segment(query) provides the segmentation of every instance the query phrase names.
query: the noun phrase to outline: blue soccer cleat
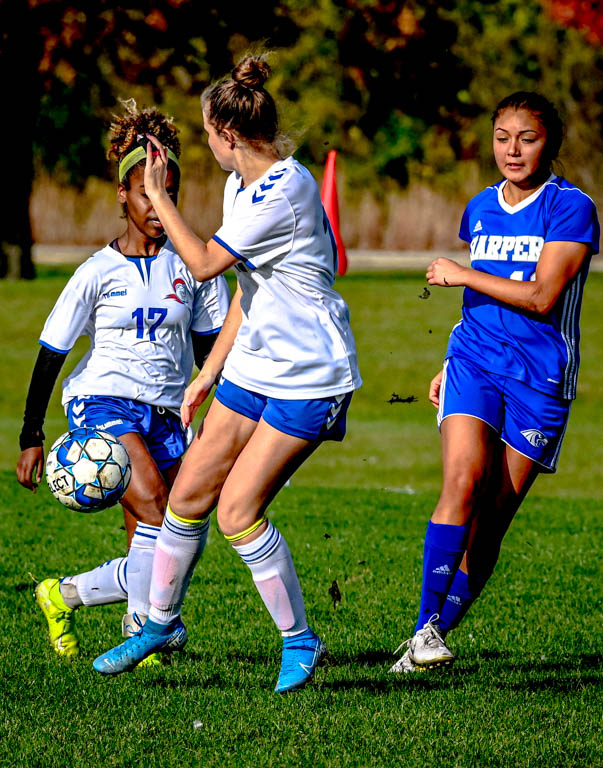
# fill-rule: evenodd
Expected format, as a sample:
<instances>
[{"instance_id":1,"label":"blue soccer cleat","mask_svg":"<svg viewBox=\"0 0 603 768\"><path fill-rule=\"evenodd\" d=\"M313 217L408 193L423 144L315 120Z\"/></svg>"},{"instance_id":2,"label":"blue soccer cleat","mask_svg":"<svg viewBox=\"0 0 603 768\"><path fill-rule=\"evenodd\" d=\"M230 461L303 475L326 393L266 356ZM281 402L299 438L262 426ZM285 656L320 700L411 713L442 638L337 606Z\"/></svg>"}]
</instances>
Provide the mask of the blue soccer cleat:
<instances>
[{"instance_id":1,"label":"blue soccer cleat","mask_svg":"<svg viewBox=\"0 0 603 768\"><path fill-rule=\"evenodd\" d=\"M283 637L283 646L281 666L279 677L275 691L281 693L292 691L301 687L311 680L317 667L327 654L327 649L318 636L312 630L308 629L302 633L291 637Z\"/></svg>"},{"instance_id":2,"label":"blue soccer cleat","mask_svg":"<svg viewBox=\"0 0 603 768\"><path fill-rule=\"evenodd\" d=\"M94 670L104 675L115 675L132 670L139 665L141 661L156 652L170 653L182 649L188 640L187 630L181 619L178 617L167 625L162 625L148 619L142 628L123 643L96 658L93 663Z\"/></svg>"}]
</instances>

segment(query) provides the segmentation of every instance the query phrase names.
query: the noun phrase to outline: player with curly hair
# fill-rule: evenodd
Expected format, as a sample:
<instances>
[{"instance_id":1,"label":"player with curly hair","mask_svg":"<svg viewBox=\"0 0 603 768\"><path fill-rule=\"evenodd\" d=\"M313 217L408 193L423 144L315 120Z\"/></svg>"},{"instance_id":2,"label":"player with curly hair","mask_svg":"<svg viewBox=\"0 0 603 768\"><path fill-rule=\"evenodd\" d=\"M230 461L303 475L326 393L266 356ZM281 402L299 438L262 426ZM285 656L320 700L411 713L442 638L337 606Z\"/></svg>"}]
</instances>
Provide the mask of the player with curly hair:
<instances>
[{"instance_id":1,"label":"player with curly hair","mask_svg":"<svg viewBox=\"0 0 603 768\"><path fill-rule=\"evenodd\" d=\"M46 578L36 586L36 598L48 622L51 643L58 654L73 658L80 648L74 630L74 611L80 607L128 600L128 611L122 622L124 637L137 631L149 614L148 596L153 552L168 496L187 446L187 429L181 423L179 408L195 362L201 369L227 316L230 294L223 276L197 281L178 256L145 190L146 135L152 135L166 147L166 191L175 206L180 184L180 144L173 121L154 108L139 110L133 100L124 102L124 116L114 116L107 159L118 163L117 197L122 206L126 230L79 267L64 288L44 326L26 403L17 470L18 481L32 491L41 480L44 462L43 425L51 393L65 359L79 336L89 335L91 347L62 385L62 398L70 428L87 427L105 430L118 437L128 450L132 467L131 481L122 501L128 545L128 556L115 558L92 570L62 579Z\"/></svg>"},{"instance_id":2,"label":"player with curly hair","mask_svg":"<svg viewBox=\"0 0 603 768\"><path fill-rule=\"evenodd\" d=\"M221 531L250 570L253 581L283 640L281 668L276 690L281 693L301 687L312 677L326 647L308 625L303 597L287 542L266 515L267 507L290 476L324 441L344 438L346 412L353 392L361 383L347 305L333 289L337 251L316 183L308 171L284 151L274 100L264 86L271 70L263 56L247 56L225 78L210 86L202 96L203 115L210 148L220 166L230 173L225 187L223 225L207 243L199 239L181 218L166 189L167 153L154 137L148 148L145 186L156 211L180 255L197 279L209 279L234 265L239 283L227 320L199 376L187 389L181 411L184 423L189 425L197 408L208 395L219 372L223 371L213 402L185 458L174 485L155 552L149 619L138 635L97 658L93 664L99 673L112 675L131 669L143 658L159 649L179 649L186 641L186 630L179 615L187 585L203 547L210 513L215 506Z\"/></svg>"}]
</instances>

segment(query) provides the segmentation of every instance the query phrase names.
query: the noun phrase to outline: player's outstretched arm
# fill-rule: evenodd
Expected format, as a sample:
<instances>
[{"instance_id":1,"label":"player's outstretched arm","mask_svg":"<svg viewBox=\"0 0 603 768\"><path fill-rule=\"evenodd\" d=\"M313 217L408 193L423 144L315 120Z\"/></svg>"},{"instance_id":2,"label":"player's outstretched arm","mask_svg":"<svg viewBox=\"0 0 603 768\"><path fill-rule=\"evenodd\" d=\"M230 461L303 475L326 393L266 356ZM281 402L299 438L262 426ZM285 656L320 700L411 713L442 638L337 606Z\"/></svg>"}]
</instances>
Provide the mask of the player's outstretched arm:
<instances>
[{"instance_id":1,"label":"player's outstretched arm","mask_svg":"<svg viewBox=\"0 0 603 768\"><path fill-rule=\"evenodd\" d=\"M538 314L546 314L551 311L567 283L576 275L590 252L589 246L583 243L559 241L545 243L536 268L534 280L524 281L500 277L462 266L450 259L440 258L433 261L426 271L426 279L430 285L451 286L464 286L516 307Z\"/></svg>"},{"instance_id":2,"label":"player's outstretched arm","mask_svg":"<svg viewBox=\"0 0 603 768\"><path fill-rule=\"evenodd\" d=\"M213 240L207 244L196 235L184 220L166 189L166 182L168 162L167 151L155 137L147 135L149 139L144 179L145 192L153 204L155 211L176 251L196 280L203 281L219 275L235 263L238 259Z\"/></svg>"},{"instance_id":3,"label":"player's outstretched arm","mask_svg":"<svg viewBox=\"0 0 603 768\"><path fill-rule=\"evenodd\" d=\"M219 377L224 366L225 361L232 347L241 323L241 290L238 286L232 299L224 324L199 374L186 389L181 409L181 419L184 426L188 427L192 421L198 408L204 401Z\"/></svg>"},{"instance_id":4,"label":"player's outstretched arm","mask_svg":"<svg viewBox=\"0 0 603 768\"><path fill-rule=\"evenodd\" d=\"M44 454L43 443L45 436L42 429L50 397L57 378L67 354L57 352L41 345L33 371L27 398L23 425L19 440L21 451L17 465L16 472L19 483L30 490L35 491L42 478L44 462Z\"/></svg>"}]
</instances>

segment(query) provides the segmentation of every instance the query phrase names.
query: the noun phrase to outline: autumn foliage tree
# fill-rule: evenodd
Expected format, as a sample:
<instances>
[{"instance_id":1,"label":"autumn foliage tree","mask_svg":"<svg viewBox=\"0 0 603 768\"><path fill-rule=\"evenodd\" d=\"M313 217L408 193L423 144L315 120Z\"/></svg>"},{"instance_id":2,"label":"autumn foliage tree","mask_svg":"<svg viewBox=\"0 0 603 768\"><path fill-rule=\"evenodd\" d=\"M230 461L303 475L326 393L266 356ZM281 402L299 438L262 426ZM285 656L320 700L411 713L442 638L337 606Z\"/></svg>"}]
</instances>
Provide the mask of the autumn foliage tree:
<instances>
[{"instance_id":1,"label":"autumn foliage tree","mask_svg":"<svg viewBox=\"0 0 603 768\"><path fill-rule=\"evenodd\" d=\"M274 3L262 0L249 4L196 3L191 0L165 0L119 3L97 0L66 2L62 0L14 0L0 4L0 70L3 82L5 111L1 135L5 153L5 177L8 188L0 246L0 276L34 277L28 209L35 163L47 168L72 185L82 184L87 176L106 174L102 138L119 82L147 86L157 103L161 103L163 89L174 84L192 94L199 91L212 75L221 74L232 66L231 40L242 31L251 39L261 38L268 27L285 45L296 37L289 19L274 14Z\"/></svg>"},{"instance_id":2,"label":"autumn foliage tree","mask_svg":"<svg viewBox=\"0 0 603 768\"><path fill-rule=\"evenodd\" d=\"M328 150L337 147L349 187L379 194L415 180L455 195L470 164L491 156L489 113L500 98L517 89L540 90L557 103L568 122L567 152L572 164L572 181L589 183L602 165L601 15L595 4L579 0L266 0L244 3L184 0L126 0L118 5L112 0L15 0L0 3L0 62L4 99L2 134L6 188L0 244L0 276L34 277L28 205L36 168L51 170L54 180L81 187L90 175L107 175L102 139L118 97L137 89L160 106L167 98L184 132L199 125L198 94L210 80L229 71L235 58L254 42L277 50L278 61L269 85L282 107L286 130L299 142L298 156L319 174Z\"/></svg>"}]
</instances>

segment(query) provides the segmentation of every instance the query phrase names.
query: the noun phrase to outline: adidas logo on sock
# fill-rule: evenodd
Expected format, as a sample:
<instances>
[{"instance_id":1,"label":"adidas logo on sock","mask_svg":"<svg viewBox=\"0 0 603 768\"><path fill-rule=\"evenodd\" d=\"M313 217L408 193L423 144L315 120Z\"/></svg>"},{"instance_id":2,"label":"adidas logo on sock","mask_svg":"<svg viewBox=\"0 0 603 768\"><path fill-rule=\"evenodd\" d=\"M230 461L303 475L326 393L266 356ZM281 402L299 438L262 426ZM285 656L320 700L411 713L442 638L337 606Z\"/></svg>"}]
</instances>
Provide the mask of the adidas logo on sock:
<instances>
[{"instance_id":1,"label":"adidas logo on sock","mask_svg":"<svg viewBox=\"0 0 603 768\"><path fill-rule=\"evenodd\" d=\"M432 573L442 575L447 575L453 573L447 564L445 564L433 570Z\"/></svg>"},{"instance_id":2,"label":"adidas logo on sock","mask_svg":"<svg viewBox=\"0 0 603 768\"><path fill-rule=\"evenodd\" d=\"M458 606L462 605L462 600L459 596L455 595L448 595L446 599L446 600L451 602Z\"/></svg>"}]
</instances>

